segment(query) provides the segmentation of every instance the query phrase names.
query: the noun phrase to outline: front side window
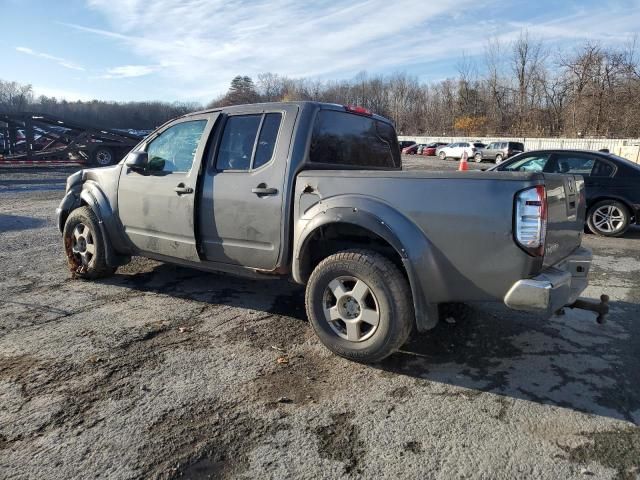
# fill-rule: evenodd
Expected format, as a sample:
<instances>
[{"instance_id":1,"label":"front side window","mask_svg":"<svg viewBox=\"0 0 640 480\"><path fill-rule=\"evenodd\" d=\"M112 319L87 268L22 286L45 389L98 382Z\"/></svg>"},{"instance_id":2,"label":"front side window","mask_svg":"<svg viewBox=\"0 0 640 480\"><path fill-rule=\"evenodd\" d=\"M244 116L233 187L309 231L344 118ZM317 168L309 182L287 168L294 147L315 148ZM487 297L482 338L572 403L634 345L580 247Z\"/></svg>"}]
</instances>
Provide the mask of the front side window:
<instances>
[{"instance_id":1,"label":"front side window","mask_svg":"<svg viewBox=\"0 0 640 480\"><path fill-rule=\"evenodd\" d=\"M170 127L149 143L147 147L148 165L150 171L161 172L186 172L190 170L193 163L198 145L207 123L207 120L190 121L182 122Z\"/></svg>"},{"instance_id":2,"label":"front side window","mask_svg":"<svg viewBox=\"0 0 640 480\"><path fill-rule=\"evenodd\" d=\"M537 172L541 172L543 171L548 160L548 155L546 154L544 155L540 155L528 156L519 159L499 169L505 171Z\"/></svg>"},{"instance_id":3,"label":"front side window","mask_svg":"<svg viewBox=\"0 0 640 480\"><path fill-rule=\"evenodd\" d=\"M310 162L333 165L381 168L400 168L401 164L395 131L391 125L366 116L331 110L320 110L317 116L312 136L309 154Z\"/></svg>"}]
</instances>

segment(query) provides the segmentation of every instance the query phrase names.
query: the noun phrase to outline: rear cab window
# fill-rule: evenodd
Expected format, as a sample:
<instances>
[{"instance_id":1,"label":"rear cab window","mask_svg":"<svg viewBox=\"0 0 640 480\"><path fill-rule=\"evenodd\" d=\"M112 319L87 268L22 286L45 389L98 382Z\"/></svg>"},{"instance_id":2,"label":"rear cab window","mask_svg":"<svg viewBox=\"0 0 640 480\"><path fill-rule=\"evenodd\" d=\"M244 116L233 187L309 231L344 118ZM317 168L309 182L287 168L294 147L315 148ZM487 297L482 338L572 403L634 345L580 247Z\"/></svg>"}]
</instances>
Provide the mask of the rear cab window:
<instances>
[{"instance_id":1,"label":"rear cab window","mask_svg":"<svg viewBox=\"0 0 640 480\"><path fill-rule=\"evenodd\" d=\"M401 163L395 130L391 125L372 117L334 110L320 110L316 118L312 134L309 156L309 161L314 164L357 167L365 168L401 169Z\"/></svg>"}]
</instances>

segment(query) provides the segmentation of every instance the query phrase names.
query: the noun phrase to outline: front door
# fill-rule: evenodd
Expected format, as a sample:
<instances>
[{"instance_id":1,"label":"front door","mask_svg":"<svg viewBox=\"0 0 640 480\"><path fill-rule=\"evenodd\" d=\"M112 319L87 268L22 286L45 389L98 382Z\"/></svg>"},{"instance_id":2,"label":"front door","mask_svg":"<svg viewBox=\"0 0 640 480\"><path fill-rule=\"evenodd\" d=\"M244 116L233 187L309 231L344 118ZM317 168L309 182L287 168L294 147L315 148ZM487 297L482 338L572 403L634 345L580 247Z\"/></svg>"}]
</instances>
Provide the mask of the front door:
<instances>
[{"instance_id":1,"label":"front door","mask_svg":"<svg viewBox=\"0 0 640 480\"><path fill-rule=\"evenodd\" d=\"M205 177L203 183L203 193L199 217L199 230L205 257L207 261L245 266L258 269L271 270L277 265L281 249L283 221L288 221L283 210L287 186L286 182L290 142L297 114L297 106L287 105L271 109L260 106L248 106L225 117L212 142L216 144L218 148L211 148Z\"/></svg>"},{"instance_id":2,"label":"front door","mask_svg":"<svg viewBox=\"0 0 640 480\"><path fill-rule=\"evenodd\" d=\"M194 207L198 192L198 174L208 135L219 114L204 114L181 119L169 125L154 136L142 147L148 153L148 166L145 172L139 173L123 165L118 190L118 203L119 217L130 240L142 253L199 262L199 256L196 247L194 227Z\"/></svg>"}]
</instances>

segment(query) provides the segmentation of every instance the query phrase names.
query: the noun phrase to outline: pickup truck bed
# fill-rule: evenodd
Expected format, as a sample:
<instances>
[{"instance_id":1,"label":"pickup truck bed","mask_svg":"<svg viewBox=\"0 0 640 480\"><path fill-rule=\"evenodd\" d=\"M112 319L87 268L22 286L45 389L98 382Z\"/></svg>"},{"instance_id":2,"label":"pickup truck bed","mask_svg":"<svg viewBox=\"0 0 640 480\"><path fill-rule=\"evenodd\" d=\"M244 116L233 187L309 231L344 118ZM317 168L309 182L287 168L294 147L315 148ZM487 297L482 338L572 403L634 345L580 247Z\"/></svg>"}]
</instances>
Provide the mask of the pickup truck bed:
<instances>
[{"instance_id":1,"label":"pickup truck bed","mask_svg":"<svg viewBox=\"0 0 640 480\"><path fill-rule=\"evenodd\" d=\"M583 232L580 220L584 215L584 205L577 201L584 184L580 178L532 173L495 174L491 172L382 172L331 170L316 171L304 171L297 177L295 215L297 220L295 238L308 238L308 230L317 228L320 223L350 222L361 224L367 221L357 218L365 216L378 225L378 230L400 239L405 252L404 267L414 272L413 284L419 284L414 295L424 291L423 304L437 304L445 302L503 301L507 292L521 279L530 279L549 267L576 256L583 260L591 257L579 248ZM534 257L522 250L514 240L514 192L546 184L548 193L547 240L556 247L547 251L544 257ZM303 243L296 241L299 246L294 263L294 278L304 284L304 266L299 263L306 255ZM587 264L580 273L580 279L585 279L589 269ZM583 289L587 284L576 279L575 289L581 284ZM371 192L366 194L352 192Z\"/></svg>"}]
</instances>

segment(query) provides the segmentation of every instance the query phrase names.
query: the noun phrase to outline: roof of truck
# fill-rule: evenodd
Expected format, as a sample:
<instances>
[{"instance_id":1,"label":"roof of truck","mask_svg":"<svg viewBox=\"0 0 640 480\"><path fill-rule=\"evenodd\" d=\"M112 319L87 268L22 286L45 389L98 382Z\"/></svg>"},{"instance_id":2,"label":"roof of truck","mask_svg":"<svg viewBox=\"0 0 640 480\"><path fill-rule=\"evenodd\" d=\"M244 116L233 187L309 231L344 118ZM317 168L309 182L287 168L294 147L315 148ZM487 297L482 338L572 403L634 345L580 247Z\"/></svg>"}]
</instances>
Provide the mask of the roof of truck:
<instances>
[{"instance_id":1,"label":"roof of truck","mask_svg":"<svg viewBox=\"0 0 640 480\"><path fill-rule=\"evenodd\" d=\"M313 101L290 101L288 102L269 102L250 104L246 104L212 108L185 114L178 118L183 118L197 115L223 111L228 112L241 111L248 107L257 107L272 108L278 105L295 105L301 108L300 109L312 107L319 107L326 110L344 111L353 106ZM371 115L366 115L381 121L393 124L392 120L372 112ZM356 112L349 112L357 115L359 114Z\"/></svg>"}]
</instances>

